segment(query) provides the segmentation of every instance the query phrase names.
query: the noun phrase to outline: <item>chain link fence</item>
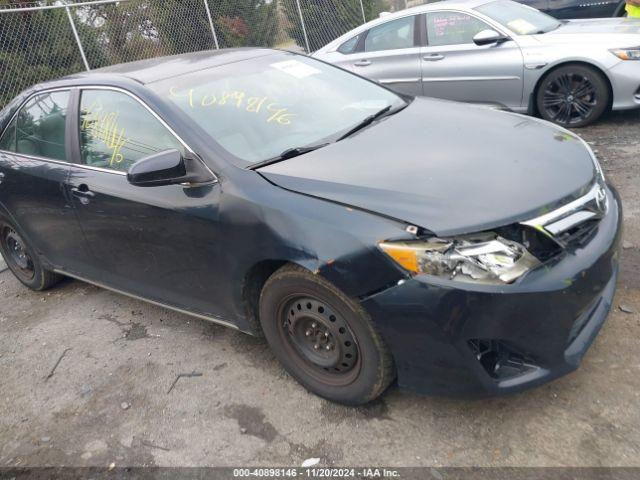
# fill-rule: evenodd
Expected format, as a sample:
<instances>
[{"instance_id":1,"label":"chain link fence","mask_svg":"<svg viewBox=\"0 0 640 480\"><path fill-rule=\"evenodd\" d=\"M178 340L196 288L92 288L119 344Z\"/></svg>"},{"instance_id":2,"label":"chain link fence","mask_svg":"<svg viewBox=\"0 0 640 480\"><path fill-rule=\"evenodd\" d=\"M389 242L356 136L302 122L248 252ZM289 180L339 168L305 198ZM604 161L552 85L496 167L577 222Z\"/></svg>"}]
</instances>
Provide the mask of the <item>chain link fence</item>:
<instances>
[{"instance_id":1,"label":"chain link fence","mask_svg":"<svg viewBox=\"0 0 640 480\"><path fill-rule=\"evenodd\" d=\"M382 11L393 11L424 3L426 0L148 0L40 1L0 0L0 108L22 90L33 84L84 70L90 70L114 64L160 56L212 49L248 46L259 46L311 52L350 30L377 17Z\"/></svg>"}]
</instances>

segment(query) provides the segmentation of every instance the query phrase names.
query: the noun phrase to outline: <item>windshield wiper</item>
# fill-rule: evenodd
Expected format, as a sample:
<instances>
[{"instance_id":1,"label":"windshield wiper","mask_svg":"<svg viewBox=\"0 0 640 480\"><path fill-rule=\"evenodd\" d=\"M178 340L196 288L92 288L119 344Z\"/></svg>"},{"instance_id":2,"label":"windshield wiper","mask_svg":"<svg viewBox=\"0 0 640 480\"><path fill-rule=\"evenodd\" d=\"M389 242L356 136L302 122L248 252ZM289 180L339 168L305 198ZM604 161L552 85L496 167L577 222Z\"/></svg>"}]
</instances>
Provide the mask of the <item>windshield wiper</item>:
<instances>
[{"instance_id":1,"label":"windshield wiper","mask_svg":"<svg viewBox=\"0 0 640 480\"><path fill-rule=\"evenodd\" d=\"M253 169L273 164L281 161L289 159L314 151L324 147L330 143L322 143L322 144L300 147L295 147L289 148L285 150L279 155L275 157L262 161L258 162L254 164L248 168Z\"/></svg>"},{"instance_id":2,"label":"windshield wiper","mask_svg":"<svg viewBox=\"0 0 640 480\"><path fill-rule=\"evenodd\" d=\"M363 129L371 124L377 119L381 117L391 110L392 106L389 105L376 113L365 118L359 123L353 127L344 134L337 139L338 142L352 135L358 131Z\"/></svg>"}]
</instances>

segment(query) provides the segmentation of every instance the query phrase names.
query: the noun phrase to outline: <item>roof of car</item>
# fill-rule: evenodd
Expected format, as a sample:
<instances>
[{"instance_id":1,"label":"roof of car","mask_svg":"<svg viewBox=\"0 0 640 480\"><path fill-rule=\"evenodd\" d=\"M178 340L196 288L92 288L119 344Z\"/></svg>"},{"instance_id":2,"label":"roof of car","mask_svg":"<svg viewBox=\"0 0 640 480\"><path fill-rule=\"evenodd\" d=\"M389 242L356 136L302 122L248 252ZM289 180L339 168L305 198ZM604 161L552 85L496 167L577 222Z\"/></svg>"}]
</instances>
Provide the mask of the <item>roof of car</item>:
<instances>
[{"instance_id":1,"label":"roof of car","mask_svg":"<svg viewBox=\"0 0 640 480\"><path fill-rule=\"evenodd\" d=\"M237 48L235 49L207 50L170 56L159 57L105 67L74 75L75 78L109 74L126 77L143 84L147 84L166 79L180 76L197 71L213 68L223 65L253 58L272 54L277 52L276 50L261 48Z\"/></svg>"}]
</instances>

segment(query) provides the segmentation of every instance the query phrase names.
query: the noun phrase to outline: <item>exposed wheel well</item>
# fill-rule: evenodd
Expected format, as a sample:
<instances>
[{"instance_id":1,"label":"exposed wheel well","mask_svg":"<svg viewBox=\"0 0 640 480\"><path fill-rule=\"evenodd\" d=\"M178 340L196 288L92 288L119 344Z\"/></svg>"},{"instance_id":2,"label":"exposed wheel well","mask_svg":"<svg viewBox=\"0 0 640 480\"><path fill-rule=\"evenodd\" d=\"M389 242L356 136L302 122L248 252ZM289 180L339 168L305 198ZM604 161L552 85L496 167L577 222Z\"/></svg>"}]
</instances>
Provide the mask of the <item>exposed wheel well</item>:
<instances>
[{"instance_id":1,"label":"exposed wheel well","mask_svg":"<svg viewBox=\"0 0 640 480\"><path fill-rule=\"evenodd\" d=\"M573 61L569 62L566 62L556 65L539 78L536 84L530 100L530 111L537 116L539 115L537 104L537 97L539 89L544 79L557 69L571 65L577 65L593 69L599 73L605 81L609 92L609 105L607 106L607 110L611 109L613 102L613 88L610 80L604 71L597 66L588 62Z\"/></svg>"},{"instance_id":2,"label":"exposed wheel well","mask_svg":"<svg viewBox=\"0 0 640 480\"><path fill-rule=\"evenodd\" d=\"M248 272L243 283L242 296L247 321L251 324L256 335L262 335L262 332L259 319L259 303L261 291L269 277L283 266L290 262L280 260L263 260L252 267Z\"/></svg>"}]
</instances>

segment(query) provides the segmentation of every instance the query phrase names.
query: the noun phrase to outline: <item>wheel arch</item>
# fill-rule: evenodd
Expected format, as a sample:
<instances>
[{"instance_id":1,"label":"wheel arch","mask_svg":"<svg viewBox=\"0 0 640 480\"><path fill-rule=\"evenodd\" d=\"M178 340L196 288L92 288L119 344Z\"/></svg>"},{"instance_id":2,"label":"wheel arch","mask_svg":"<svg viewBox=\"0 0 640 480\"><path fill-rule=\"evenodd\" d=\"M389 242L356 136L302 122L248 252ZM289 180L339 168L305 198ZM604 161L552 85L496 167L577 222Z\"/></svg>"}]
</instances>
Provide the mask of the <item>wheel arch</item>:
<instances>
[{"instance_id":1,"label":"wheel arch","mask_svg":"<svg viewBox=\"0 0 640 480\"><path fill-rule=\"evenodd\" d=\"M251 266L246 273L242 284L241 295L246 320L251 327L251 333L257 336L263 336L259 318L259 304L260 296L265 284L272 275L286 265L297 265L308 270L306 267L290 260L278 259L263 259Z\"/></svg>"},{"instance_id":2,"label":"wheel arch","mask_svg":"<svg viewBox=\"0 0 640 480\"><path fill-rule=\"evenodd\" d=\"M560 68L570 65L577 65L594 69L605 79L609 93L609 100L607 108L607 111L611 110L614 100L614 94L612 81L605 69L594 63L586 60L565 60L548 67L538 79L531 94L529 110L533 115L539 116L539 113L537 105L537 96L543 81L553 72Z\"/></svg>"}]
</instances>

